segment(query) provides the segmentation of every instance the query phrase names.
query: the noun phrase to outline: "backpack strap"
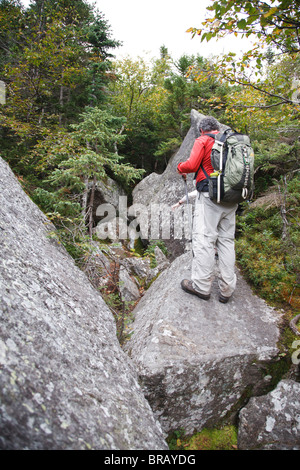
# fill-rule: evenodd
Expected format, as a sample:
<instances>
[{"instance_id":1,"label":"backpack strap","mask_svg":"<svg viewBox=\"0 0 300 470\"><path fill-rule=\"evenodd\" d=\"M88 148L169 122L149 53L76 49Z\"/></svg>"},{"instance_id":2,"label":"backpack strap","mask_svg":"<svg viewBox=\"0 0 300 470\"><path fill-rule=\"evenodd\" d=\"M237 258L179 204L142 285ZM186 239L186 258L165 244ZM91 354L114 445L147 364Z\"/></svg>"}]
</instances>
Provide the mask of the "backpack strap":
<instances>
[{"instance_id":1,"label":"backpack strap","mask_svg":"<svg viewBox=\"0 0 300 470\"><path fill-rule=\"evenodd\" d=\"M201 164L198 170L199 172L200 168L201 168L205 176L205 179L202 180L197 183L196 182L196 187L199 193L200 192L208 192L209 190L208 184L209 180L209 177L202 164Z\"/></svg>"},{"instance_id":2,"label":"backpack strap","mask_svg":"<svg viewBox=\"0 0 300 470\"><path fill-rule=\"evenodd\" d=\"M195 181L200 170L201 168L207 179L209 178L209 177L206 171L205 171L203 166L202 163L201 163L194 176ZM216 134L212 134L208 133L204 135L211 137L215 140L215 138Z\"/></svg>"}]
</instances>

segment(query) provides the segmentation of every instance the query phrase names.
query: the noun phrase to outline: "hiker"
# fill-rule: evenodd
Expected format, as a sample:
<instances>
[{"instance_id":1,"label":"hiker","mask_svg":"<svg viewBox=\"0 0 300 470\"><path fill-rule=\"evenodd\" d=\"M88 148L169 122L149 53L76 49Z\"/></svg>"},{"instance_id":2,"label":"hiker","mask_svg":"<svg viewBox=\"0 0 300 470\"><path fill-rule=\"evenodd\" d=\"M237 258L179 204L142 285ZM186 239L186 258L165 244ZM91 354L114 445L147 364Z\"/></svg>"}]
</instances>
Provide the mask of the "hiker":
<instances>
[{"instance_id":1,"label":"hiker","mask_svg":"<svg viewBox=\"0 0 300 470\"><path fill-rule=\"evenodd\" d=\"M217 203L210 199L208 191L208 181L205 174L210 175L214 170L211 163L211 151L214 144L214 138L206 134L219 134L219 125L217 120L211 117L206 117L199 124L201 136L196 139L189 158L184 162L178 163L177 172L184 176L188 173L196 173L196 185L198 193L196 200L195 207L192 240L192 246L193 254L191 280L184 279L181 283L182 290L195 295L207 301L210 297L215 265L215 245L218 249L219 265L219 302L226 303L232 295L236 286L235 263L235 248L234 244L235 232L235 214L238 203ZM200 166L203 166L204 172Z\"/></svg>"}]
</instances>

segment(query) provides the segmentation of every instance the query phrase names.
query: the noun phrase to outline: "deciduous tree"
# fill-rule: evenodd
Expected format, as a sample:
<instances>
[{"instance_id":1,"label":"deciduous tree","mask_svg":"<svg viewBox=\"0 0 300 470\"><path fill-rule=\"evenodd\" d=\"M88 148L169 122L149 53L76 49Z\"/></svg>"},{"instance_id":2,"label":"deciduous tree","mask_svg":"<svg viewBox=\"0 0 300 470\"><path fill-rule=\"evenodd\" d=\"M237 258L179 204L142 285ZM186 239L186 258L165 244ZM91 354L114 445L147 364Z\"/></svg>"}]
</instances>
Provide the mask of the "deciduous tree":
<instances>
[{"instance_id":1,"label":"deciduous tree","mask_svg":"<svg viewBox=\"0 0 300 470\"><path fill-rule=\"evenodd\" d=\"M288 90L283 91L280 86L271 87L269 83L263 81L265 70L264 65L275 58L284 54L297 63L299 63L300 40L300 17L298 0L273 2L269 2L258 0L251 2L239 0L224 1L215 1L207 10L213 14L204 20L201 28L192 27L188 31L194 36L198 35L202 41L209 41L213 38L222 38L229 34L233 34L238 37L252 38L257 42L239 58L233 53L228 53L217 61L215 71L219 76L228 81L252 88L259 91L268 97L277 100L270 103L274 105L289 104L299 107L299 100L294 99L295 90L299 83L300 76L298 64L290 77L290 86Z\"/></svg>"}]
</instances>

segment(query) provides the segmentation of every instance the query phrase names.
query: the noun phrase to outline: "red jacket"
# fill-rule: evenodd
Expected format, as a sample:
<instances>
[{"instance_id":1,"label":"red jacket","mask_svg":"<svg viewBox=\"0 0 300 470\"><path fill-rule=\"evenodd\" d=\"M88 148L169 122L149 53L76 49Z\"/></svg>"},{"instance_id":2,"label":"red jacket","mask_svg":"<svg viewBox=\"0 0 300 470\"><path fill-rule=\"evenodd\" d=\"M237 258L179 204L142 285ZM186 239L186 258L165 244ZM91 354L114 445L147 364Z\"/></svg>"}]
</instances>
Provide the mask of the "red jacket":
<instances>
[{"instance_id":1,"label":"red jacket","mask_svg":"<svg viewBox=\"0 0 300 470\"><path fill-rule=\"evenodd\" d=\"M211 164L210 158L212 147L214 143L214 139L210 137L203 133L200 137L196 139L190 155L189 159L184 162L179 163L177 168L180 173L195 173L199 168L201 163L209 176L214 170ZM206 177L201 168L197 174L196 182L203 181ZM216 134L220 131L210 131L209 134Z\"/></svg>"}]
</instances>

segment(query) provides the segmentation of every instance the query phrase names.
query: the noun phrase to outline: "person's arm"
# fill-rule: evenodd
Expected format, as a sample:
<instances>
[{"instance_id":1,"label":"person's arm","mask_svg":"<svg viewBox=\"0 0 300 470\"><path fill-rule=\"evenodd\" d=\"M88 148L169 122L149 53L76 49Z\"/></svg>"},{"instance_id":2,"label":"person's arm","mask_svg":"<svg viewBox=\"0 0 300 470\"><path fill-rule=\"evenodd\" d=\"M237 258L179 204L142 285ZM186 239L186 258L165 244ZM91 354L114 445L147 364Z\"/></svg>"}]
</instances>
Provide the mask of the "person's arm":
<instances>
[{"instance_id":1,"label":"person's arm","mask_svg":"<svg viewBox=\"0 0 300 470\"><path fill-rule=\"evenodd\" d=\"M185 194L176 204L175 203L172 207L173 210L177 208L182 204L186 202L187 198ZM194 199L199 191L195 190L189 193L188 194L189 199Z\"/></svg>"},{"instance_id":2,"label":"person's arm","mask_svg":"<svg viewBox=\"0 0 300 470\"><path fill-rule=\"evenodd\" d=\"M172 206L172 208L173 210L177 208L182 204L186 202L186 196L183 196L177 203Z\"/></svg>"},{"instance_id":3,"label":"person's arm","mask_svg":"<svg viewBox=\"0 0 300 470\"><path fill-rule=\"evenodd\" d=\"M195 190L193 191L189 193L188 192L189 199L193 199L197 196L198 192L199 191Z\"/></svg>"},{"instance_id":4,"label":"person's arm","mask_svg":"<svg viewBox=\"0 0 300 470\"><path fill-rule=\"evenodd\" d=\"M192 149L189 159L184 162L179 163L177 167L178 172L182 174L183 173L193 173L197 171L201 163L202 159L204 155L204 139L201 137L197 139L196 140Z\"/></svg>"}]
</instances>

